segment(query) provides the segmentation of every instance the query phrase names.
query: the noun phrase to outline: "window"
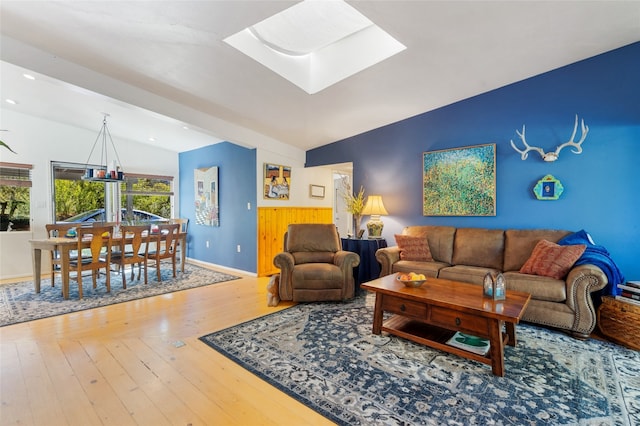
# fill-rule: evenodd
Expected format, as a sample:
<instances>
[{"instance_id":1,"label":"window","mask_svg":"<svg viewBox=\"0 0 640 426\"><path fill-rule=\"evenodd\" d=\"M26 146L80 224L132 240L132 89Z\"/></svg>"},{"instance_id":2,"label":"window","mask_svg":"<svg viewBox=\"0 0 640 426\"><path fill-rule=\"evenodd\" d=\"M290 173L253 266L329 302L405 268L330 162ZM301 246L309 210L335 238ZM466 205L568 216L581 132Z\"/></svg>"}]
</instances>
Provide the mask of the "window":
<instances>
[{"instance_id":1,"label":"window","mask_svg":"<svg viewBox=\"0 0 640 426\"><path fill-rule=\"evenodd\" d=\"M169 176L146 175L140 174L125 174L125 179L121 187L122 197L122 206L127 212L124 219L131 219L137 221L144 220L159 220L154 215L160 216L162 218L168 218L172 217L172 209L173 193L172 189L173 181L173 177Z\"/></svg>"},{"instance_id":2,"label":"window","mask_svg":"<svg viewBox=\"0 0 640 426\"><path fill-rule=\"evenodd\" d=\"M31 178L31 173L32 165L26 164L0 162L0 231L30 231L30 189L32 185Z\"/></svg>"},{"instance_id":3,"label":"window","mask_svg":"<svg viewBox=\"0 0 640 426\"><path fill-rule=\"evenodd\" d=\"M173 177L137 174L125 174L124 181L117 183L111 183L83 180L86 168L94 166L84 164L52 162L52 168L54 187L55 211L55 220L75 222L110 221L108 212L115 211L121 206L121 220L135 222L160 221L172 217Z\"/></svg>"},{"instance_id":4,"label":"window","mask_svg":"<svg viewBox=\"0 0 640 426\"><path fill-rule=\"evenodd\" d=\"M72 221L84 221L86 218L79 219L75 217L86 212L97 210L102 210L104 217L105 197L105 184L98 182L85 181L81 179L85 173L86 166L82 164L52 162L52 166L54 203L54 216L55 222L61 221L65 221L71 218Z\"/></svg>"}]
</instances>

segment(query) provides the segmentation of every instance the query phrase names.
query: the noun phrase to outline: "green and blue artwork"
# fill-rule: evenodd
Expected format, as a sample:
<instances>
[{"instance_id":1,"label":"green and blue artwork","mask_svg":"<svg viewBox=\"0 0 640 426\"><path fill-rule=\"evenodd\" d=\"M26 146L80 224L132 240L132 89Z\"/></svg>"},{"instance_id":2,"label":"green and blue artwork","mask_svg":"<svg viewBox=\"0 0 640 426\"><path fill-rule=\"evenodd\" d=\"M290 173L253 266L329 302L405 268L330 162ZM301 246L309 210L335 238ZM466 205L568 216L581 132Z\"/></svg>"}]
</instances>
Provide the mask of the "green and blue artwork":
<instances>
[{"instance_id":1,"label":"green and blue artwork","mask_svg":"<svg viewBox=\"0 0 640 426\"><path fill-rule=\"evenodd\" d=\"M423 152L423 216L496 216L496 167L495 144L484 144L475 146L435 151Z\"/></svg>"}]
</instances>

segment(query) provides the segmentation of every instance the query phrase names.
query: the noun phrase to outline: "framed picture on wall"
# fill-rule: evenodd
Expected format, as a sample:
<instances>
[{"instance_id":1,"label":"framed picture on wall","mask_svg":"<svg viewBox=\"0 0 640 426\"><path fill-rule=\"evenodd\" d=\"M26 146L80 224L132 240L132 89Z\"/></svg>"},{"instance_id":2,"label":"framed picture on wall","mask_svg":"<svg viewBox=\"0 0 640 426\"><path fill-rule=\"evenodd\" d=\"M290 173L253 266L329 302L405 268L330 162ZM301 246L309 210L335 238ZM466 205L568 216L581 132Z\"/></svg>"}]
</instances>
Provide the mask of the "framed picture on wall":
<instances>
[{"instance_id":1,"label":"framed picture on wall","mask_svg":"<svg viewBox=\"0 0 640 426\"><path fill-rule=\"evenodd\" d=\"M311 198L324 199L325 197L325 186L310 184L309 194Z\"/></svg>"},{"instance_id":2,"label":"framed picture on wall","mask_svg":"<svg viewBox=\"0 0 640 426\"><path fill-rule=\"evenodd\" d=\"M557 200L563 192L564 188L560 181L551 175L547 175L540 179L534 187L533 191L535 195L538 200Z\"/></svg>"},{"instance_id":3,"label":"framed picture on wall","mask_svg":"<svg viewBox=\"0 0 640 426\"><path fill-rule=\"evenodd\" d=\"M291 184L291 167L287 166L264 163L264 183L263 199L284 200L289 200Z\"/></svg>"},{"instance_id":4,"label":"framed picture on wall","mask_svg":"<svg viewBox=\"0 0 640 426\"><path fill-rule=\"evenodd\" d=\"M218 167L212 167L194 169L195 195L195 214L196 224L208 226L220 226L219 217L218 190Z\"/></svg>"},{"instance_id":5,"label":"framed picture on wall","mask_svg":"<svg viewBox=\"0 0 640 426\"><path fill-rule=\"evenodd\" d=\"M496 216L496 168L495 143L474 146L427 152L423 152L423 216Z\"/></svg>"}]
</instances>

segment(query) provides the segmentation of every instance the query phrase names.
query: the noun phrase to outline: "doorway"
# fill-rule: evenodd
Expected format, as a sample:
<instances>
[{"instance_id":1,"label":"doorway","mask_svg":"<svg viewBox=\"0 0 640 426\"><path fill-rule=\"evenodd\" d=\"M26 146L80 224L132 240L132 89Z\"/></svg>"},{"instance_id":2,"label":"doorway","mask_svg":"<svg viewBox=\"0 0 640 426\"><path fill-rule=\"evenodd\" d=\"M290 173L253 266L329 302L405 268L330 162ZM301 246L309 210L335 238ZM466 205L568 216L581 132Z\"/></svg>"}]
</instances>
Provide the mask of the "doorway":
<instances>
[{"instance_id":1,"label":"doorway","mask_svg":"<svg viewBox=\"0 0 640 426\"><path fill-rule=\"evenodd\" d=\"M334 222L341 237L345 238L353 234L353 221L352 214L347 211L343 194L352 192L352 169L348 168L333 169L333 208Z\"/></svg>"}]
</instances>

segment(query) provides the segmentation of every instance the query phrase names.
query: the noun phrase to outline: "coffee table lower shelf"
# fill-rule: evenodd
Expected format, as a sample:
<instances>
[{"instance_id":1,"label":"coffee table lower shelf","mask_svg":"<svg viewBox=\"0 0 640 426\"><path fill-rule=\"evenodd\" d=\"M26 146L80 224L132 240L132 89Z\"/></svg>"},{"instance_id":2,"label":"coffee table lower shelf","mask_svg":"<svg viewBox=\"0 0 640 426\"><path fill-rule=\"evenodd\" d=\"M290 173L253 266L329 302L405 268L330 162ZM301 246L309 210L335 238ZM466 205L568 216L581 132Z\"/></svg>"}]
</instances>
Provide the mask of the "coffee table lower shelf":
<instances>
[{"instance_id":1,"label":"coffee table lower shelf","mask_svg":"<svg viewBox=\"0 0 640 426\"><path fill-rule=\"evenodd\" d=\"M491 350L485 355L481 355L451 346L446 343L455 333L454 331L439 327L417 320L398 315L394 315L382 324L382 330L390 334L452 354L493 366L493 362L491 358ZM502 332L503 345L507 344L509 340L507 333ZM477 336L486 338L487 336Z\"/></svg>"}]
</instances>

